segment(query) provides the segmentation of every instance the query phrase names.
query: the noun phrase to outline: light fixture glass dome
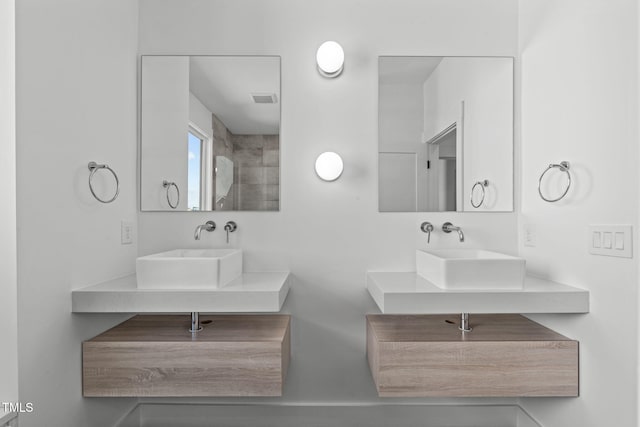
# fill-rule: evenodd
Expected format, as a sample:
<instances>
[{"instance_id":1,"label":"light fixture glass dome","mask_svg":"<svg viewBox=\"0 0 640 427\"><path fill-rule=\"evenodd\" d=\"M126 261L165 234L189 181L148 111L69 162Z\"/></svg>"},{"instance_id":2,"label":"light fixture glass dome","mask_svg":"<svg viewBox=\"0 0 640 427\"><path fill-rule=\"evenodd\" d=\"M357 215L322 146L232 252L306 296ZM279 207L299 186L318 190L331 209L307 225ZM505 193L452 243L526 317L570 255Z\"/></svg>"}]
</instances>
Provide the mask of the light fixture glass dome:
<instances>
[{"instance_id":1,"label":"light fixture glass dome","mask_svg":"<svg viewBox=\"0 0 640 427\"><path fill-rule=\"evenodd\" d=\"M344 50L336 41L326 41L317 50L316 58L318 69L323 76L333 78L341 74L344 66Z\"/></svg>"},{"instance_id":2,"label":"light fixture glass dome","mask_svg":"<svg viewBox=\"0 0 640 427\"><path fill-rule=\"evenodd\" d=\"M335 181L340 177L343 171L343 162L341 156L334 152L324 152L317 157L315 164L315 171L320 178L325 181Z\"/></svg>"}]
</instances>

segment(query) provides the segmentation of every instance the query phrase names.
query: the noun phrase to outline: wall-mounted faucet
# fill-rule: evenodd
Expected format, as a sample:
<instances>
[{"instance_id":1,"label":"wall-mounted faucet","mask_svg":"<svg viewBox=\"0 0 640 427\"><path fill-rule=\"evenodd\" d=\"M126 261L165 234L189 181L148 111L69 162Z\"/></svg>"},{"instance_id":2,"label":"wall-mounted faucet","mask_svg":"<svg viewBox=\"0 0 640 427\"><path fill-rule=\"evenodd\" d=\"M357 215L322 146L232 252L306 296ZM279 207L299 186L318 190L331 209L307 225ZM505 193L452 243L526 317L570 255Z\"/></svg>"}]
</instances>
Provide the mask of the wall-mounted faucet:
<instances>
[{"instance_id":1,"label":"wall-mounted faucet","mask_svg":"<svg viewBox=\"0 0 640 427\"><path fill-rule=\"evenodd\" d=\"M237 224L233 221L228 221L224 227L224 229L226 232L226 239L227 245L229 242L229 233L233 232L237 230Z\"/></svg>"},{"instance_id":2,"label":"wall-mounted faucet","mask_svg":"<svg viewBox=\"0 0 640 427\"><path fill-rule=\"evenodd\" d=\"M431 232L434 231L434 226L429 222L423 222L420 227L421 231L425 233L427 233L428 236L427 243L430 243L430 240Z\"/></svg>"},{"instance_id":3,"label":"wall-mounted faucet","mask_svg":"<svg viewBox=\"0 0 640 427\"><path fill-rule=\"evenodd\" d=\"M194 236L195 240L200 240L200 236L203 229L209 232L211 232L215 230L216 229L216 225L214 221L207 221L205 224L199 225L196 228Z\"/></svg>"},{"instance_id":4,"label":"wall-mounted faucet","mask_svg":"<svg viewBox=\"0 0 640 427\"><path fill-rule=\"evenodd\" d=\"M459 240L460 242L464 242L464 236L463 232L461 228L457 226L455 226L450 222L445 222L442 227L442 229L445 233L449 233L453 231L457 231L458 232Z\"/></svg>"}]
</instances>

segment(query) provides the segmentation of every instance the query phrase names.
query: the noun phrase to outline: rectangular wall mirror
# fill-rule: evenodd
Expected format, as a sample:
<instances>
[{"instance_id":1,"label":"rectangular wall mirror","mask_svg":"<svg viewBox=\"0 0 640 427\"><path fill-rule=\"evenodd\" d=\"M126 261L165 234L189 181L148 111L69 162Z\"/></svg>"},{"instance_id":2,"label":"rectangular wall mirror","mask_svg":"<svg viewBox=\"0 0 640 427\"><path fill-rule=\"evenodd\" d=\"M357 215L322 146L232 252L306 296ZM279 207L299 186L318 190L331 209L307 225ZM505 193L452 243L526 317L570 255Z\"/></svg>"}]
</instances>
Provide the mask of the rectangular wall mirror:
<instances>
[{"instance_id":1,"label":"rectangular wall mirror","mask_svg":"<svg viewBox=\"0 0 640 427\"><path fill-rule=\"evenodd\" d=\"M513 58L503 57L417 57L383 56L379 58L379 90L378 94L379 212L433 212L438 211L490 212L513 211Z\"/></svg>"},{"instance_id":2,"label":"rectangular wall mirror","mask_svg":"<svg viewBox=\"0 0 640 427\"><path fill-rule=\"evenodd\" d=\"M280 58L272 56L142 56L141 81L141 147L140 151L141 211L279 211L280 143Z\"/></svg>"}]
</instances>

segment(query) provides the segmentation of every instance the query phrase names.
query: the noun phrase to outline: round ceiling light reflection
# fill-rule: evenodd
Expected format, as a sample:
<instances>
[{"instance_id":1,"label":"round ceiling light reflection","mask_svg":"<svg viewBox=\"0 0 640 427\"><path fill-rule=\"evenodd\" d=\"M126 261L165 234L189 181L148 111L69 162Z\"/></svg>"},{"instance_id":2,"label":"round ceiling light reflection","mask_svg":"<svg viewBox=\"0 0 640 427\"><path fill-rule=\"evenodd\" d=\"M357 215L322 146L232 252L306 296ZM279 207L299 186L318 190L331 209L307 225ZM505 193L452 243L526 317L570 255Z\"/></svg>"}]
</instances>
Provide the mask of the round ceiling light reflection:
<instances>
[{"instance_id":1,"label":"round ceiling light reflection","mask_svg":"<svg viewBox=\"0 0 640 427\"><path fill-rule=\"evenodd\" d=\"M317 157L315 164L315 171L320 178L325 181L335 181L340 177L343 171L343 162L341 156L334 152L324 152Z\"/></svg>"},{"instance_id":2,"label":"round ceiling light reflection","mask_svg":"<svg viewBox=\"0 0 640 427\"><path fill-rule=\"evenodd\" d=\"M316 58L318 69L321 75L331 78L339 76L343 70L344 64L344 50L336 41L326 41L317 50Z\"/></svg>"}]
</instances>

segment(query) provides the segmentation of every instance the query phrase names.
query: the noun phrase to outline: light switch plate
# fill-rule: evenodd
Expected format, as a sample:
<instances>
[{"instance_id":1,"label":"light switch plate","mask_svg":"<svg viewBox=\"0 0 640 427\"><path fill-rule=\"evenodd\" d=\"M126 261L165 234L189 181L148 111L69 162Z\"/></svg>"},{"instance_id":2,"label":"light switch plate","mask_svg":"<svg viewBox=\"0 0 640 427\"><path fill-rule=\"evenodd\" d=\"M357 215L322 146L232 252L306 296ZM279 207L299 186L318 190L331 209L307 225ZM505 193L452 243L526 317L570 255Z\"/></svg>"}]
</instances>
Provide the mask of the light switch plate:
<instances>
[{"instance_id":1,"label":"light switch plate","mask_svg":"<svg viewBox=\"0 0 640 427\"><path fill-rule=\"evenodd\" d=\"M133 243L133 239L134 227L133 222L129 221L121 221L121 244L124 245L131 244Z\"/></svg>"},{"instance_id":2,"label":"light switch plate","mask_svg":"<svg viewBox=\"0 0 640 427\"><path fill-rule=\"evenodd\" d=\"M535 225L529 224L523 224L523 242L524 246L531 247L535 247L537 244L537 231Z\"/></svg>"},{"instance_id":3,"label":"light switch plate","mask_svg":"<svg viewBox=\"0 0 640 427\"><path fill-rule=\"evenodd\" d=\"M632 225L590 225L588 233L588 246L590 254L618 257L633 258L632 245Z\"/></svg>"}]
</instances>

